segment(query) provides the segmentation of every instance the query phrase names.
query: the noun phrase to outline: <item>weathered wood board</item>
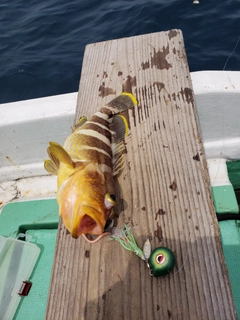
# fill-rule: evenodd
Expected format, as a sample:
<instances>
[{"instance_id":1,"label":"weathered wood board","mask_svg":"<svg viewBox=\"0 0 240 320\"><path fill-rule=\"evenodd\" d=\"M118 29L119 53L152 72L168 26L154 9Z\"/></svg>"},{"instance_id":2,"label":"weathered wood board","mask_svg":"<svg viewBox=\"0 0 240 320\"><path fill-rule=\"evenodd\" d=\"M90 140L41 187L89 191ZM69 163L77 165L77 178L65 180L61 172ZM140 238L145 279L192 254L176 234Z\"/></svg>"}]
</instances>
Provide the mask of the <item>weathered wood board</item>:
<instances>
[{"instance_id":1,"label":"weathered wood board","mask_svg":"<svg viewBox=\"0 0 240 320\"><path fill-rule=\"evenodd\" d=\"M125 168L117 183L117 195L120 200L115 212L119 216L118 227L131 222L137 242L141 248L147 237L151 239L152 247L166 246L172 249L176 255L177 265L170 276L158 278L150 277L147 265L132 253L125 250L116 242L105 239L91 246L82 238L74 240L60 223L46 319L70 320L91 319L133 320L142 319L198 319L237 319L227 272L222 252L218 226L213 205L205 156L197 119L195 102L181 30L156 33L93 44L86 46L80 82L76 119L83 115L89 116L96 112L100 107L124 91L132 92L137 98L139 102L138 106L127 112L130 128L130 132L126 139Z\"/></svg>"}]
</instances>

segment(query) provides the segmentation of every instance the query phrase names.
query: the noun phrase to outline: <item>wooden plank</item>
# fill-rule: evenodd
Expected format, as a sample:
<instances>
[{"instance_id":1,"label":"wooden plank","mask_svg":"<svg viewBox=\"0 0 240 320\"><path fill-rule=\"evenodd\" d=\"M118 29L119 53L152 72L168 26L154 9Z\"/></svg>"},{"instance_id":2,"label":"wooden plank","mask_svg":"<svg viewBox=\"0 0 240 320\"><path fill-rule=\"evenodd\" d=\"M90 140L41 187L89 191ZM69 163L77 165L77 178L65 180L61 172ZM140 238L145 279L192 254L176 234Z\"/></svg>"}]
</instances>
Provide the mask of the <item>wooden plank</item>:
<instances>
[{"instance_id":1,"label":"wooden plank","mask_svg":"<svg viewBox=\"0 0 240 320\"><path fill-rule=\"evenodd\" d=\"M81 238L74 241L60 223L46 319L134 319L237 319L220 241L218 224L215 216L205 156L197 119L195 102L181 30L167 31L88 45L85 51L79 90L76 119L83 115L89 116L94 113L103 105L124 91L132 92L137 98L139 102L138 106L128 112L130 132L126 139L125 168L117 183L117 195L120 200L116 209L119 227L128 222L132 223L137 242L141 248L146 238L150 238L153 246L167 246L174 251L177 261L177 266L169 276L158 278L150 277L147 265L133 254L125 250L116 242L105 239L93 245L88 244Z\"/></svg>"}]
</instances>

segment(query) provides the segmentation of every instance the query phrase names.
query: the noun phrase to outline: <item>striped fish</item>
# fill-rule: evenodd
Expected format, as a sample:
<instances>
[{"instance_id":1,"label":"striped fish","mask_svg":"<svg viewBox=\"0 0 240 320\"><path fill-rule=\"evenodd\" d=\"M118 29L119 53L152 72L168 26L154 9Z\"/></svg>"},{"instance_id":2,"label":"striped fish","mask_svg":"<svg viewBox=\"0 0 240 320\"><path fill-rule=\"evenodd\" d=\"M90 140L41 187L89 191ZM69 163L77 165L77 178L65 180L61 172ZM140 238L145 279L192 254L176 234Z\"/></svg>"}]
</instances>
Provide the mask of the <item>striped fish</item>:
<instances>
[{"instance_id":1,"label":"striped fish","mask_svg":"<svg viewBox=\"0 0 240 320\"><path fill-rule=\"evenodd\" d=\"M58 176L58 182L57 199L59 206L59 213L66 227L74 238L78 238L81 234L102 235L107 221L112 215L112 209L116 202L114 182L114 176L121 172L123 165L122 151L124 147L123 142L123 138L127 134L128 128L126 119L119 113L132 107L138 103L133 95L129 93L123 93L103 107L88 120L84 116L80 119L78 124L73 128L73 133L67 137L63 147L55 142L50 142L47 150L50 160L45 160L44 165L45 169L50 173Z\"/></svg>"}]
</instances>

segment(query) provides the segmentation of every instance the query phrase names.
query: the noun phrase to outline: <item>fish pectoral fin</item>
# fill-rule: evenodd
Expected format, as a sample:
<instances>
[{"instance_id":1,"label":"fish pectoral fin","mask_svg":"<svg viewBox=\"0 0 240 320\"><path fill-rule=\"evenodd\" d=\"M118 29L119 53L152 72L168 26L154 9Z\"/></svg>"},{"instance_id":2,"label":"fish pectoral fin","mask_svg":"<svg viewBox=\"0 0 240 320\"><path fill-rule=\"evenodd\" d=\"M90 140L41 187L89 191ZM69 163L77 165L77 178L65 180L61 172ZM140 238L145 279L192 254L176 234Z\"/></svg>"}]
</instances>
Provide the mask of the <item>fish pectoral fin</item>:
<instances>
[{"instance_id":1,"label":"fish pectoral fin","mask_svg":"<svg viewBox=\"0 0 240 320\"><path fill-rule=\"evenodd\" d=\"M110 128L112 132L112 145L111 143L113 158L112 157L113 171L113 176L115 176L121 173L123 169L124 165L123 152L125 149L125 147L123 139L128 133L128 125L127 121L125 117L121 115L114 115L110 120Z\"/></svg>"},{"instance_id":2,"label":"fish pectoral fin","mask_svg":"<svg viewBox=\"0 0 240 320\"><path fill-rule=\"evenodd\" d=\"M59 169L60 163L60 162L54 155L51 151L51 147L49 146L47 149L47 151L48 155L51 160L55 165L57 169Z\"/></svg>"},{"instance_id":3,"label":"fish pectoral fin","mask_svg":"<svg viewBox=\"0 0 240 320\"><path fill-rule=\"evenodd\" d=\"M122 115L114 115L109 121L110 125L110 129L112 132L112 143L116 143L123 139L128 133L128 123L126 118Z\"/></svg>"},{"instance_id":4,"label":"fish pectoral fin","mask_svg":"<svg viewBox=\"0 0 240 320\"><path fill-rule=\"evenodd\" d=\"M115 176L119 174L123 171L124 166L123 151L125 150L125 146L124 145L123 140L122 140L117 143L112 144L112 148L113 156L112 160L113 168L113 176Z\"/></svg>"},{"instance_id":5,"label":"fish pectoral fin","mask_svg":"<svg viewBox=\"0 0 240 320\"><path fill-rule=\"evenodd\" d=\"M76 130L82 126L87 120L88 119L84 116L82 116L78 121L76 124L77 125L72 126L72 132L76 131Z\"/></svg>"},{"instance_id":6,"label":"fish pectoral fin","mask_svg":"<svg viewBox=\"0 0 240 320\"><path fill-rule=\"evenodd\" d=\"M58 169L55 164L52 160L45 160L44 162L44 166L45 170L49 172L49 173L54 175L58 175Z\"/></svg>"},{"instance_id":7,"label":"fish pectoral fin","mask_svg":"<svg viewBox=\"0 0 240 320\"><path fill-rule=\"evenodd\" d=\"M67 152L62 146L55 142L49 142L50 146L48 150L48 152L50 159L57 159L58 162L61 162L71 167L74 167L74 163L71 158L69 154Z\"/></svg>"}]
</instances>

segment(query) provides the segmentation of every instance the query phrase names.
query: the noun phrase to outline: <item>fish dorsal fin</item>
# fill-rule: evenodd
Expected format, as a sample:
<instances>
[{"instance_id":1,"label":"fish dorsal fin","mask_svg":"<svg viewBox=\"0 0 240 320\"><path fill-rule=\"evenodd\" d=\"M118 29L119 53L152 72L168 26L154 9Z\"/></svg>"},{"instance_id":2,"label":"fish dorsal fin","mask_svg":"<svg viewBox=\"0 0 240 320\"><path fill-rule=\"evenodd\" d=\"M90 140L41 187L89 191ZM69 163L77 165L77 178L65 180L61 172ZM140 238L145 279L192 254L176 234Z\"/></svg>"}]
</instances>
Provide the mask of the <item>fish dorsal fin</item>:
<instances>
[{"instance_id":1,"label":"fish dorsal fin","mask_svg":"<svg viewBox=\"0 0 240 320\"><path fill-rule=\"evenodd\" d=\"M112 143L117 143L125 137L128 133L128 124L126 118L122 115L114 115L109 121L110 125L110 129L112 132Z\"/></svg>"},{"instance_id":2,"label":"fish dorsal fin","mask_svg":"<svg viewBox=\"0 0 240 320\"><path fill-rule=\"evenodd\" d=\"M54 175L58 175L58 168L52 160L45 160L44 163L44 167L49 173Z\"/></svg>"},{"instance_id":3,"label":"fish dorsal fin","mask_svg":"<svg viewBox=\"0 0 240 320\"><path fill-rule=\"evenodd\" d=\"M63 163L71 167L74 167L74 163L71 158L69 154L67 152L62 146L55 142L49 142L50 146L48 149L48 153L51 160L55 159L56 157L57 161L58 161ZM55 162L55 161L56 160L52 161Z\"/></svg>"},{"instance_id":4,"label":"fish dorsal fin","mask_svg":"<svg viewBox=\"0 0 240 320\"><path fill-rule=\"evenodd\" d=\"M84 116L82 116L78 121L72 128L72 132L73 132L80 128L87 120L88 119Z\"/></svg>"}]
</instances>

